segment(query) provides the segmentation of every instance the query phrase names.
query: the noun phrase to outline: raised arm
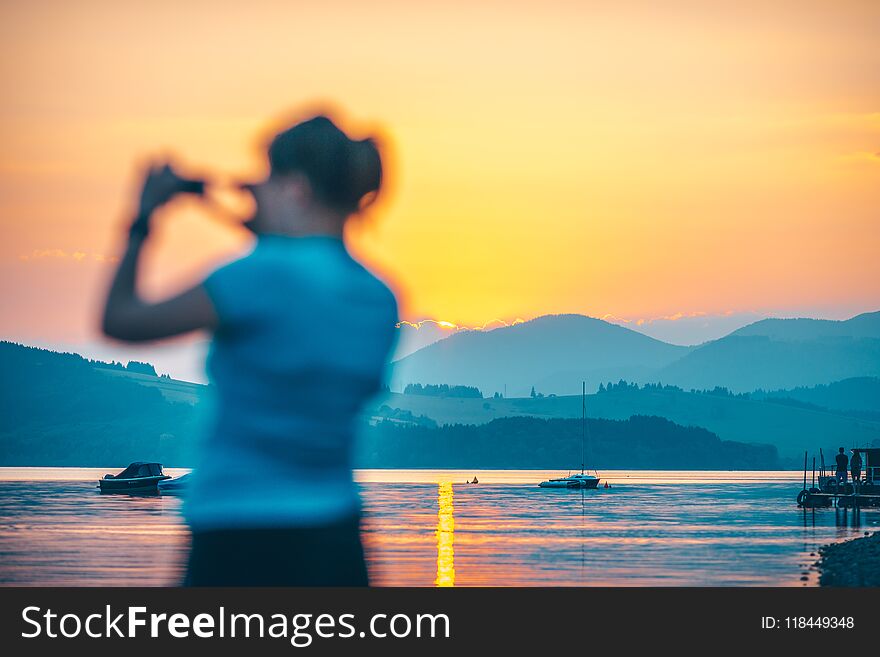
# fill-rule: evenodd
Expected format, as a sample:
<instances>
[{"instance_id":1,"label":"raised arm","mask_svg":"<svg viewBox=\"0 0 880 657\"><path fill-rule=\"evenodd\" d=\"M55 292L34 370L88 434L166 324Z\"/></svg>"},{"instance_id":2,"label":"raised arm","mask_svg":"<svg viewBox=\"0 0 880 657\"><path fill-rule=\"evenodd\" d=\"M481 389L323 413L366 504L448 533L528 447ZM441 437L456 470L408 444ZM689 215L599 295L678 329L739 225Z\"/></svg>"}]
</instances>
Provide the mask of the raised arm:
<instances>
[{"instance_id":1,"label":"raised arm","mask_svg":"<svg viewBox=\"0 0 880 657\"><path fill-rule=\"evenodd\" d=\"M186 191L185 182L167 164L148 169L141 196L138 213L130 229L127 248L114 275L106 301L103 315L102 328L106 336L125 341L148 341L177 335L200 329L210 329L216 326L217 318L213 305L203 285L199 285L161 302L150 303L140 297L137 290L138 267L143 245L148 237L151 218L154 212L177 194Z\"/></svg>"}]
</instances>

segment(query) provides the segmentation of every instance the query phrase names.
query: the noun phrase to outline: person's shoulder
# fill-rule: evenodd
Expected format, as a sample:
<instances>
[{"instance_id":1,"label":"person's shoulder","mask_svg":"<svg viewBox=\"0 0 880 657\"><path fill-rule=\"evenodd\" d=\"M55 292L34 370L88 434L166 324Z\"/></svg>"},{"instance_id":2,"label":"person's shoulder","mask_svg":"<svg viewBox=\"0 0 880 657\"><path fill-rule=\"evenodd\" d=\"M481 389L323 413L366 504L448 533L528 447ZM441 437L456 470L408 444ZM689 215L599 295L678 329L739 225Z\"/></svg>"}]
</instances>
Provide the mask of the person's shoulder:
<instances>
[{"instance_id":1,"label":"person's shoulder","mask_svg":"<svg viewBox=\"0 0 880 657\"><path fill-rule=\"evenodd\" d=\"M271 261L266 260L257 248L215 269L205 280L203 285L214 305L221 322L230 322L246 316L253 316L262 306L271 303L269 291L273 288L265 283L273 278Z\"/></svg>"},{"instance_id":2,"label":"person's shoulder","mask_svg":"<svg viewBox=\"0 0 880 657\"><path fill-rule=\"evenodd\" d=\"M391 286L387 283L384 277L355 258L349 255L349 260L354 269L363 282L368 285L373 293L384 301L392 305L396 308L397 304L396 296L392 290Z\"/></svg>"},{"instance_id":3,"label":"person's shoulder","mask_svg":"<svg viewBox=\"0 0 880 657\"><path fill-rule=\"evenodd\" d=\"M254 273L264 268L264 259L259 256L257 249L251 249L250 251L238 257L218 266L207 278L207 284L227 284L248 277Z\"/></svg>"},{"instance_id":4,"label":"person's shoulder","mask_svg":"<svg viewBox=\"0 0 880 657\"><path fill-rule=\"evenodd\" d=\"M378 275L376 273L364 268L374 290L376 297L381 301L396 315L397 309L397 299L390 285Z\"/></svg>"},{"instance_id":5,"label":"person's shoulder","mask_svg":"<svg viewBox=\"0 0 880 657\"><path fill-rule=\"evenodd\" d=\"M276 244L272 241L260 239L251 251L240 258L232 262L227 266L244 275L274 273L282 274L292 272L307 272L315 264L297 250L284 244Z\"/></svg>"},{"instance_id":6,"label":"person's shoulder","mask_svg":"<svg viewBox=\"0 0 880 657\"><path fill-rule=\"evenodd\" d=\"M207 276L205 282L206 286L216 285L223 282L229 276L233 276L246 265L242 264L252 255L249 253L217 265Z\"/></svg>"}]
</instances>

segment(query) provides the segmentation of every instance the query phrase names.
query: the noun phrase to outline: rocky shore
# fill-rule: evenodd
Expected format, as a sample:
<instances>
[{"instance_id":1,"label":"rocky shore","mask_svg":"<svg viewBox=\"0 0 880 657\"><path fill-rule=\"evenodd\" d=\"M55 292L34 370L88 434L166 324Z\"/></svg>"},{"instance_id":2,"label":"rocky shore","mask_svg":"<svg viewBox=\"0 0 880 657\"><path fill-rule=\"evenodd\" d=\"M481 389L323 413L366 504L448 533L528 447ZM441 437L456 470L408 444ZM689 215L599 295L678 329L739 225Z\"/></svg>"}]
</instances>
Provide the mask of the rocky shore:
<instances>
[{"instance_id":1,"label":"rocky shore","mask_svg":"<svg viewBox=\"0 0 880 657\"><path fill-rule=\"evenodd\" d=\"M819 586L870 587L880 586L880 532L876 532L871 535L840 543L830 544L819 549L820 557L816 564L820 573Z\"/></svg>"}]
</instances>

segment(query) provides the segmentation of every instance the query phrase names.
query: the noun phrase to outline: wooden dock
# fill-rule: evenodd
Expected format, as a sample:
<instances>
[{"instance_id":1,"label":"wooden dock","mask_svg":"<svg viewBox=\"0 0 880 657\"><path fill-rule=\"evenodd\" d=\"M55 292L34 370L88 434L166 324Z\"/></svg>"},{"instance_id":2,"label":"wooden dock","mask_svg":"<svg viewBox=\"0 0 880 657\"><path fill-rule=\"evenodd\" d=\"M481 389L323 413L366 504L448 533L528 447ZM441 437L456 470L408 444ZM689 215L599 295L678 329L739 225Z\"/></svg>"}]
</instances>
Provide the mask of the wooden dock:
<instances>
[{"instance_id":1,"label":"wooden dock","mask_svg":"<svg viewBox=\"0 0 880 657\"><path fill-rule=\"evenodd\" d=\"M834 470L826 472L824 456L820 448L820 466L817 473L816 457L812 458L812 474L808 488L808 453L804 452L804 465L803 490L797 495L797 506L804 508L857 508L880 507L880 448L852 448L852 453L864 454L864 478L860 477L860 472L853 471L853 479L848 482L844 472L839 480Z\"/></svg>"},{"instance_id":2,"label":"wooden dock","mask_svg":"<svg viewBox=\"0 0 880 657\"><path fill-rule=\"evenodd\" d=\"M798 505L804 508L819 508L828 507L851 508L876 507L880 506L880 495L874 494L840 494L817 492L805 491L806 495L801 498Z\"/></svg>"}]
</instances>

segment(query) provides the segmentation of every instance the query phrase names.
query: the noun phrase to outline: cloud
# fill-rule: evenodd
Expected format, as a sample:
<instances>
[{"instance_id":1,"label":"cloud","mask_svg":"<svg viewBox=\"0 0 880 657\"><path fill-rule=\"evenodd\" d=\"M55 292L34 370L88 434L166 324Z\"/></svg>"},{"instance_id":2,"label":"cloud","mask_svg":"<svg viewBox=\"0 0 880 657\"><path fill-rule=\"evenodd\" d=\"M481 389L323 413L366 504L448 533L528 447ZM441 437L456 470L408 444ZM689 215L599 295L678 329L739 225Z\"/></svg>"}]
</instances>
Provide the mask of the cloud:
<instances>
[{"instance_id":1,"label":"cloud","mask_svg":"<svg viewBox=\"0 0 880 657\"><path fill-rule=\"evenodd\" d=\"M19 255L19 261L24 262L29 262L49 259L71 261L77 263L81 263L89 261L110 264L117 263L120 259L116 256L109 256L102 254L79 251L74 251L70 252L60 249L35 249L28 253Z\"/></svg>"},{"instance_id":2,"label":"cloud","mask_svg":"<svg viewBox=\"0 0 880 657\"><path fill-rule=\"evenodd\" d=\"M441 329L453 331L477 331L490 330L494 328L513 326L524 322L525 320L521 318L517 318L509 322L505 320L495 318L486 322L481 325L472 326L460 325L446 320L426 319L415 321L410 321L402 320L396 324L396 328L410 327L417 330L426 325L430 325L438 327Z\"/></svg>"},{"instance_id":3,"label":"cloud","mask_svg":"<svg viewBox=\"0 0 880 657\"><path fill-rule=\"evenodd\" d=\"M645 318L621 318L609 313L601 317L602 320L614 323L623 324L634 324L637 326L649 325L656 322L665 321L673 322L685 319L692 319L709 316L726 317L732 315L733 311L729 310L724 312L714 313L708 313L704 311L680 311L672 314Z\"/></svg>"},{"instance_id":4,"label":"cloud","mask_svg":"<svg viewBox=\"0 0 880 657\"><path fill-rule=\"evenodd\" d=\"M627 326L648 336L674 344L685 345L694 345L722 337L743 326L767 317L766 313L753 310L727 310L710 312L698 310L694 311L680 311L666 315L629 318L619 318L608 314L603 319L622 326Z\"/></svg>"}]
</instances>

